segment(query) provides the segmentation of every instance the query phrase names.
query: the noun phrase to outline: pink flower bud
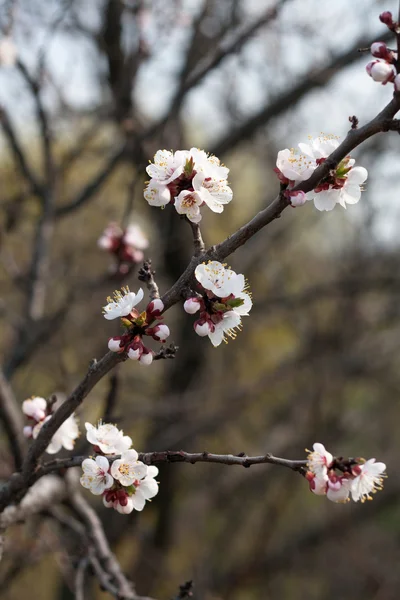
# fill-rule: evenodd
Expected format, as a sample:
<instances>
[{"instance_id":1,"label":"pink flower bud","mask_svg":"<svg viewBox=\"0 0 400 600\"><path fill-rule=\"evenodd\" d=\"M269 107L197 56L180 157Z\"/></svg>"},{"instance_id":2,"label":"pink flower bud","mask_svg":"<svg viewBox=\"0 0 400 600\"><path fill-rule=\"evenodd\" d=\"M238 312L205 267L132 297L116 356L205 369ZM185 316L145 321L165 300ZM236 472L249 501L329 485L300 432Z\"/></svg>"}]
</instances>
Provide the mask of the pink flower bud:
<instances>
[{"instance_id":1,"label":"pink flower bud","mask_svg":"<svg viewBox=\"0 0 400 600\"><path fill-rule=\"evenodd\" d=\"M129 348L128 354L128 358L132 360L139 360L141 355L141 353L140 348L132 349L134 348Z\"/></svg>"},{"instance_id":2,"label":"pink flower bud","mask_svg":"<svg viewBox=\"0 0 400 600\"><path fill-rule=\"evenodd\" d=\"M397 74L394 80L394 87L396 92L399 92L400 90L400 74Z\"/></svg>"},{"instance_id":3,"label":"pink flower bud","mask_svg":"<svg viewBox=\"0 0 400 600\"><path fill-rule=\"evenodd\" d=\"M194 329L197 334L202 337L207 336L212 330L212 328L209 322L202 319L200 319L194 323Z\"/></svg>"},{"instance_id":4,"label":"pink flower bud","mask_svg":"<svg viewBox=\"0 0 400 600\"><path fill-rule=\"evenodd\" d=\"M169 336L170 335L170 331L167 325L163 324L161 324L154 327L154 329L153 338L159 341L160 341L164 342Z\"/></svg>"},{"instance_id":5,"label":"pink flower bud","mask_svg":"<svg viewBox=\"0 0 400 600\"><path fill-rule=\"evenodd\" d=\"M389 62L393 62L393 54L388 49L385 43L383 42L376 42L371 45L370 49L371 53L374 57L384 59Z\"/></svg>"},{"instance_id":6,"label":"pink flower bud","mask_svg":"<svg viewBox=\"0 0 400 600\"><path fill-rule=\"evenodd\" d=\"M23 435L27 438L33 437L32 436L33 428L30 426L25 426L23 429Z\"/></svg>"},{"instance_id":7,"label":"pink flower bud","mask_svg":"<svg viewBox=\"0 0 400 600\"><path fill-rule=\"evenodd\" d=\"M190 298L185 301L183 306L185 311L189 314L195 314L200 308L200 301L197 297L194 297Z\"/></svg>"},{"instance_id":8,"label":"pink flower bud","mask_svg":"<svg viewBox=\"0 0 400 600\"><path fill-rule=\"evenodd\" d=\"M306 202L306 196L304 192L304 191L299 190L297 191L293 191L287 190L284 192L284 196L288 198L292 207L303 206Z\"/></svg>"},{"instance_id":9,"label":"pink flower bud","mask_svg":"<svg viewBox=\"0 0 400 600\"><path fill-rule=\"evenodd\" d=\"M43 420L44 418L45 420L46 415L45 411L44 411L40 409L36 409L32 414L32 418L38 422Z\"/></svg>"},{"instance_id":10,"label":"pink flower bud","mask_svg":"<svg viewBox=\"0 0 400 600\"><path fill-rule=\"evenodd\" d=\"M161 313L164 309L164 304L161 299L157 298L152 301L149 304L146 309L147 313L153 316L157 316L161 314Z\"/></svg>"},{"instance_id":11,"label":"pink flower bud","mask_svg":"<svg viewBox=\"0 0 400 600\"><path fill-rule=\"evenodd\" d=\"M366 68L367 72L374 81L380 82L384 85L389 81L394 79L395 72L393 66L385 61L376 60L371 62L367 64Z\"/></svg>"},{"instance_id":12,"label":"pink flower bud","mask_svg":"<svg viewBox=\"0 0 400 600\"><path fill-rule=\"evenodd\" d=\"M139 360L139 363L144 366L148 366L152 364L153 360L153 355L152 351L148 350L145 349Z\"/></svg>"},{"instance_id":13,"label":"pink flower bud","mask_svg":"<svg viewBox=\"0 0 400 600\"><path fill-rule=\"evenodd\" d=\"M109 339L108 343L108 347L110 351L115 352L122 352L124 348L123 342L121 346L122 338L120 337L114 337Z\"/></svg>"},{"instance_id":14,"label":"pink flower bud","mask_svg":"<svg viewBox=\"0 0 400 600\"><path fill-rule=\"evenodd\" d=\"M384 12L380 14L379 18L381 22L385 24L388 28L392 29L394 26L394 24L392 14L390 11L384 11Z\"/></svg>"}]
</instances>

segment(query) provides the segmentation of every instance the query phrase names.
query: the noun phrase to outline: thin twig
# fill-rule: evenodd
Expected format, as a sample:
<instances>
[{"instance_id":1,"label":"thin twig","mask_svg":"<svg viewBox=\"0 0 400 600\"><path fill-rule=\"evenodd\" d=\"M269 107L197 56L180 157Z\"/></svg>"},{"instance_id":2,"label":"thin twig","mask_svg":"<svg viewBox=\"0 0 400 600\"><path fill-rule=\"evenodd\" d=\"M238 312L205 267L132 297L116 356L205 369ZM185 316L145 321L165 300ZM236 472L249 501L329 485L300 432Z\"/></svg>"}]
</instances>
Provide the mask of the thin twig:
<instances>
[{"instance_id":1,"label":"thin twig","mask_svg":"<svg viewBox=\"0 0 400 600\"><path fill-rule=\"evenodd\" d=\"M194 585L192 580L190 580L179 586L179 592L177 596L175 596L174 600L184 600L188 598L192 598L193 596L193 591Z\"/></svg>"},{"instance_id":2,"label":"thin twig","mask_svg":"<svg viewBox=\"0 0 400 600\"><path fill-rule=\"evenodd\" d=\"M26 449L26 440L23 435L23 422L22 413L19 407L10 385L6 379L2 370L0 368L0 418L3 423L4 429L7 436L10 448L14 458L15 469L20 470Z\"/></svg>"},{"instance_id":3,"label":"thin twig","mask_svg":"<svg viewBox=\"0 0 400 600\"><path fill-rule=\"evenodd\" d=\"M151 259L144 261L143 266L139 269L138 274L138 279L146 284L148 290L150 295L150 299L152 300L156 299L160 297L159 290L154 278L155 272L151 267Z\"/></svg>"},{"instance_id":4,"label":"thin twig","mask_svg":"<svg viewBox=\"0 0 400 600\"><path fill-rule=\"evenodd\" d=\"M0 107L0 123L14 158L14 160L23 178L27 183L32 193L42 199L43 197L43 189L41 184L36 178L28 163L23 149L7 112L4 107Z\"/></svg>"},{"instance_id":5,"label":"thin twig","mask_svg":"<svg viewBox=\"0 0 400 600\"><path fill-rule=\"evenodd\" d=\"M292 470L302 473L307 462L306 460L292 460L276 457L269 453L258 456L246 456L243 452L236 455L228 454L214 454L207 452L190 453L181 450L179 451L159 451L155 452L139 453L139 459L147 465L165 463L172 463L181 462L193 464L201 462L220 464L232 466L233 465L241 466L247 468L253 465L266 464L271 464L288 468ZM81 465L86 456L76 456L63 459L55 459L42 465L37 469L36 476L38 478L44 475ZM111 463L120 456L109 456L108 458Z\"/></svg>"},{"instance_id":6,"label":"thin twig","mask_svg":"<svg viewBox=\"0 0 400 600\"><path fill-rule=\"evenodd\" d=\"M56 216L65 216L91 201L96 193L100 188L101 186L115 170L115 169L121 162L126 153L126 144L124 143L111 155L106 163L102 168L84 188L79 193L75 198L68 203L58 208L56 212Z\"/></svg>"},{"instance_id":7,"label":"thin twig","mask_svg":"<svg viewBox=\"0 0 400 600\"><path fill-rule=\"evenodd\" d=\"M80 560L76 570L75 577L74 588L75 586L75 600L85 600L85 573L87 569L89 562L89 558L85 557Z\"/></svg>"},{"instance_id":8,"label":"thin twig","mask_svg":"<svg viewBox=\"0 0 400 600\"><path fill-rule=\"evenodd\" d=\"M111 551L100 520L94 509L90 506L80 493L76 492L71 499L71 504L75 510L83 520L87 529L88 535L96 550L96 554L99 558L107 573L111 576L116 587L117 593L116 597L128 600L137 600L137 595L134 590L133 586L125 577L117 560Z\"/></svg>"}]
</instances>

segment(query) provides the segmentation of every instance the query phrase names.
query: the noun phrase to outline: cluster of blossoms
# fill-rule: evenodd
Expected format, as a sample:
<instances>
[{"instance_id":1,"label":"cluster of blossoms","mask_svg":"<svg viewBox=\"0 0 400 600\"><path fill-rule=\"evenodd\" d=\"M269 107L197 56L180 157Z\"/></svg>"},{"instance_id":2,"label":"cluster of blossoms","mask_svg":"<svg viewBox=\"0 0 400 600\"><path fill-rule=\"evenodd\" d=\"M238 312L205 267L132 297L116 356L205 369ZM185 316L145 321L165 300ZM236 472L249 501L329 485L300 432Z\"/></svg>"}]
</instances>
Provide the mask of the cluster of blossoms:
<instances>
[{"instance_id":1,"label":"cluster of blossoms","mask_svg":"<svg viewBox=\"0 0 400 600\"><path fill-rule=\"evenodd\" d=\"M363 167L354 167L355 160L347 156L319 184L315 189L307 193L300 191L291 191L295 186L309 178L317 167L324 162L329 155L339 146L338 138L331 135L322 135L315 139L309 138L309 144L299 143L300 153L293 148L283 150L278 153L275 171L281 183L287 187L286 193L290 200L292 206L301 206L308 200L313 200L316 208L321 211L331 211L338 204L345 208L347 204L354 204L358 202L361 196L362 186L368 176L367 170Z\"/></svg>"},{"instance_id":2,"label":"cluster of blossoms","mask_svg":"<svg viewBox=\"0 0 400 600\"><path fill-rule=\"evenodd\" d=\"M154 353L143 344L143 336L151 336L155 341L163 342L169 337L170 333L168 326L161 322L151 325L156 320L162 320L161 313L164 308L163 302L158 298L151 301L144 312L140 313L135 307L143 298L144 294L142 289L140 288L137 293L130 292L128 286L119 291L115 291L113 298L108 298L108 304L103 307L104 319L111 320L119 318L126 331L123 335L110 338L108 344L108 348L113 352L121 353L126 352L128 356L131 360L138 360L141 365L149 366L153 362Z\"/></svg>"},{"instance_id":3,"label":"cluster of blossoms","mask_svg":"<svg viewBox=\"0 0 400 600\"><path fill-rule=\"evenodd\" d=\"M158 469L154 466L148 466L138 460L138 453L132 447L132 439L128 436L124 436L122 431L112 424L104 424L100 422L96 428L89 423L85 424L87 432L86 436L97 455L95 458L87 458L82 463L83 474L80 479L81 485L89 490L95 495L102 495L104 505L109 508L113 508L122 514L128 514L135 510L139 511L143 510L145 503L158 493L158 484L154 479L158 473ZM113 459L110 464L109 457ZM120 458L114 458L120 454Z\"/></svg>"},{"instance_id":4,"label":"cluster of blossoms","mask_svg":"<svg viewBox=\"0 0 400 600\"><path fill-rule=\"evenodd\" d=\"M184 310L191 315L200 311L199 317L194 324L194 329L199 336L208 336L214 346L219 346L228 336L232 338L236 337L235 329L241 329L241 316L247 316L252 306L252 302L249 293L245 292L247 285L244 275L236 273L217 261L211 261L197 265L195 271L195 276L199 284L199 294L187 299L184 304Z\"/></svg>"},{"instance_id":5,"label":"cluster of blossoms","mask_svg":"<svg viewBox=\"0 0 400 600\"><path fill-rule=\"evenodd\" d=\"M124 230L117 223L110 223L106 228L98 241L98 246L112 254L116 260L116 272L122 275L128 274L130 266L141 262L144 257L143 251L147 248L149 244L148 240L139 225L135 224L130 224Z\"/></svg>"},{"instance_id":6,"label":"cluster of blossoms","mask_svg":"<svg viewBox=\"0 0 400 600\"><path fill-rule=\"evenodd\" d=\"M396 59L395 51L389 49L384 42L376 42L371 45L370 51L372 55L376 59L368 63L366 67L367 72L373 80L382 84L393 83L396 91L400 91L400 74L397 74L395 65ZM386 11L380 15L380 19L388 28L396 34L400 33L400 24L393 20L392 12Z\"/></svg>"},{"instance_id":7,"label":"cluster of blossoms","mask_svg":"<svg viewBox=\"0 0 400 600\"><path fill-rule=\"evenodd\" d=\"M221 164L218 158L196 148L193 148L189 151L176 151L158 150L154 157L154 162L145 169L151 178L144 192L144 197L150 205L164 208L168 203L173 203L178 213L185 216L194 223L198 223L201 219L200 207L205 204L214 212L221 213L225 205L232 200L233 193L227 182L229 169Z\"/></svg>"},{"instance_id":8,"label":"cluster of blossoms","mask_svg":"<svg viewBox=\"0 0 400 600\"><path fill-rule=\"evenodd\" d=\"M350 500L363 502L372 499L371 495L382 489L386 466L383 462L376 462L374 458L366 461L362 459L350 459L336 458L319 443L314 443L313 452L309 452L306 477L309 482L311 491L317 495L326 495L328 499L334 502L344 503Z\"/></svg>"},{"instance_id":9,"label":"cluster of blossoms","mask_svg":"<svg viewBox=\"0 0 400 600\"><path fill-rule=\"evenodd\" d=\"M42 427L51 417L51 410L55 404L50 405L43 397L33 397L24 401L22 405L22 411L28 417L30 424L24 427L23 434L28 438L32 438L36 439ZM79 436L79 428L73 413L67 420L65 420L56 432L47 448L47 453L52 454L58 453L62 447L68 450L73 450L75 441Z\"/></svg>"}]
</instances>

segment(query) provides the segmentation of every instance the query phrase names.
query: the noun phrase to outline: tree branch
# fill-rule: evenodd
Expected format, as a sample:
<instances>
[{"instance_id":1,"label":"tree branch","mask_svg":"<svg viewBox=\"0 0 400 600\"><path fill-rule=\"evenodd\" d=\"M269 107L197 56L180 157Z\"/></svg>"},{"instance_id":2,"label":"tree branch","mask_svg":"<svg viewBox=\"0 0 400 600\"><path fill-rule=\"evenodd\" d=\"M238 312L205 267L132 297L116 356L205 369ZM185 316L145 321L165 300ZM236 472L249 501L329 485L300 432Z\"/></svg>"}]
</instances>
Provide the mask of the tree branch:
<instances>
[{"instance_id":1,"label":"tree branch","mask_svg":"<svg viewBox=\"0 0 400 600\"><path fill-rule=\"evenodd\" d=\"M23 423L22 414L12 390L1 369L0 370L0 419L2 420L5 432L8 438L9 445L14 458L15 469L20 470L26 449L26 440L23 435Z\"/></svg>"},{"instance_id":2,"label":"tree branch","mask_svg":"<svg viewBox=\"0 0 400 600\"><path fill-rule=\"evenodd\" d=\"M133 586L125 577L117 560L111 551L100 520L96 513L79 492L75 492L72 497L71 504L74 509L84 522L90 540L96 550L96 554L104 567L107 574L112 578L111 585L116 588L114 594L116 598L127 600L138 600L138 597L134 590ZM93 565L93 556L89 555Z\"/></svg>"},{"instance_id":3,"label":"tree branch","mask_svg":"<svg viewBox=\"0 0 400 600\"><path fill-rule=\"evenodd\" d=\"M172 463L181 462L193 464L201 462L220 464L232 466L233 465L241 466L245 468L260 464L271 464L285 467L298 472L303 473L305 465L307 464L307 460L292 460L276 457L269 453L258 456L248 456L242 453L236 455L228 454L214 454L207 452L190 453L181 450L179 451L159 451L155 452L139 453L139 460L148 465L164 463ZM42 465L36 472L36 478L65 469L80 466L87 456L76 456L63 459L55 459ZM120 456L108 456L110 462L116 460Z\"/></svg>"},{"instance_id":4,"label":"tree branch","mask_svg":"<svg viewBox=\"0 0 400 600\"><path fill-rule=\"evenodd\" d=\"M193 235L194 251L194 256L198 256L205 252L205 245L202 236L199 224L193 222L186 218L192 230Z\"/></svg>"},{"instance_id":5,"label":"tree branch","mask_svg":"<svg viewBox=\"0 0 400 600\"><path fill-rule=\"evenodd\" d=\"M154 278L155 272L151 267L151 259L144 261L143 266L139 269L138 274L138 279L146 284L147 288L149 292L150 298L152 300L160 298L159 289L157 284Z\"/></svg>"},{"instance_id":6,"label":"tree branch","mask_svg":"<svg viewBox=\"0 0 400 600\"><path fill-rule=\"evenodd\" d=\"M344 68L359 60L360 56L357 50L361 47L369 47L375 39L369 39L361 38L353 44L352 48L343 54L336 56L327 64L319 69L314 69L305 75L299 83L274 99L258 112L218 142L212 148L211 153L220 156L229 151L240 143L249 139L254 135L259 128L266 125L270 120L279 116L287 111L288 107L292 108L304 95L314 89L325 85L338 73ZM392 36L391 31L381 36L382 41L387 42L391 40Z\"/></svg>"}]
</instances>

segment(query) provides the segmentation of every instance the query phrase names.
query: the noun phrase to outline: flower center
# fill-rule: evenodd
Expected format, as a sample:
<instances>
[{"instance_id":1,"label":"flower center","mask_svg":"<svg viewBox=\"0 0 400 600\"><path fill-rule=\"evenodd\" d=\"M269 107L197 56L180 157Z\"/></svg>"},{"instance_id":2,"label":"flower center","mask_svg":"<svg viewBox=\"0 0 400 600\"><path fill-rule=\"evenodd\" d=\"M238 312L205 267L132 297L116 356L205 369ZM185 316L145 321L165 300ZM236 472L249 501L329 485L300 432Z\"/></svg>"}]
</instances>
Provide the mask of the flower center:
<instances>
[{"instance_id":1,"label":"flower center","mask_svg":"<svg viewBox=\"0 0 400 600\"><path fill-rule=\"evenodd\" d=\"M130 469L129 470L129 465L125 464L123 464L119 466L119 472L123 475L129 475Z\"/></svg>"},{"instance_id":2,"label":"flower center","mask_svg":"<svg viewBox=\"0 0 400 600\"><path fill-rule=\"evenodd\" d=\"M196 205L196 198L194 193L192 193L187 195L186 195L182 202L182 207L186 208L190 208Z\"/></svg>"}]
</instances>

